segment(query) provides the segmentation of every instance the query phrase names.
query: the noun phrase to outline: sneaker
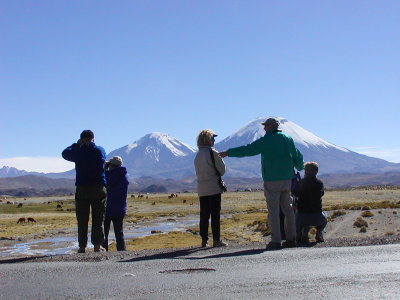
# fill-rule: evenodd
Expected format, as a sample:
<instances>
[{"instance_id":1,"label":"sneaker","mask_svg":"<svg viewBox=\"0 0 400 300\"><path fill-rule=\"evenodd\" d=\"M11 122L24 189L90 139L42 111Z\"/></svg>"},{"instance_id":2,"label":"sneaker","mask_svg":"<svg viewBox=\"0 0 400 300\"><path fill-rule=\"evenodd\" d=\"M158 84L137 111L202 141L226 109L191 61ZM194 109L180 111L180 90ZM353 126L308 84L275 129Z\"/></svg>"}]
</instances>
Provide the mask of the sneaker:
<instances>
[{"instance_id":1,"label":"sneaker","mask_svg":"<svg viewBox=\"0 0 400 300\"><path fill-rule=\"evenodd\" d=\"M324 241L323 233L322 232L318 232L317 230L316 236L315 239L316 237L316 242L321 243L325 242Z\"/></svg>"},{"instance_id":2,"label":"sneaker","mask_svg":"<svg viewBox=\"0 0 400 300\"><path fill-rule=\"evenodd\" d=\"M77 252L78 253L85 253L85 247L80 247Z\"/></svg>"},{"instance_id":3,"label":"sneaker","mask_svg":"<svg viewBox=\"0 0 400 300\"><path fill-rule=\"evenodd\" d=\"M266 250L270 251L274 250L278 250L282 249L281 243L276 242L272 242L272 241L268 243L266 247Z\"/></svg>"},{"instance_id":4,"label":"sneaker","mask_svg":"<svg viewBox=\"0 0 400 300\"><path fill-rule=\"evenodd\" d=\"M227 246L227 243L226 243L222 241L214 241L213 246L214 247L223 247Z\"/></svg>"},{"instance_id":5,"label":"sneaker","mask_svg":"<svg viewBox=\"0 0 400 300\"><path fill-rule=\"evenodd\" d=\"M209 247L208 241L207 240L203 240L201 246L203 248Z\"/></svg>"},{"instance_id":6,"label":"sneaker","mask_svg":"<svg viewBox=\"0 0 400 300\"><path fill-rule=\"evenodd\" d=\"M94 252L105 252L106 251L101 245L97 244L98 245L94 245Z\"/></svg>"},{"instance_id":7,"label":"sneaker","mask_svg":"<svg viewBox=\"0 0 400 300\"><path fill-rule=\"evenodd\" d=\"M288 242L288 240L282 243L282 245L283 248L291 248L296 247L297 244L295 240L289 240Z\"/></svg>"}]
</instances>

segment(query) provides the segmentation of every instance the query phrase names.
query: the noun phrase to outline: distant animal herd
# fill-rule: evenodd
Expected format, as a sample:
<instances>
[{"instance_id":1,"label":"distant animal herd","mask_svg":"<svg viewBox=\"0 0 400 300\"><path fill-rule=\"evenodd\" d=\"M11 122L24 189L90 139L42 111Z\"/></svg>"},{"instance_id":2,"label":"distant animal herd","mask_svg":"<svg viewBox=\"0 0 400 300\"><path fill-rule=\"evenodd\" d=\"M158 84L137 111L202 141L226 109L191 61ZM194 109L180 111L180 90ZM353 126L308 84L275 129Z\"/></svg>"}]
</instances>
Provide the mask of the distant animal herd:
<instances>
[{"instance_id":1,"label":"distant animal herd","mask_svg":"<svg viewBox=\"0 0 400 300\"><path fill-rule=\"evenodd\" d=\"M25 217L21 217L17 222L17 224L21 223L25 223L26 222L26 218ZM28 223L31 222L33 223L37 221L33 218L32 217L28 217L27 220Z\"/></svg>"},{"instance_id":2,"label":"distant animal herd","mask_svg":"<svg viewBox=\"0 0 400 300\"><path fill-rule=\"evenodd\" d=\"M36 223L37 221L32 217L22 217L18 219L17 224L30 223ZM15 201L8 201L5 203L9 205L13 205L17 204L17 208L22 208L24 204L23 203L19 203ZM63 211L62 206L65 203L61 200L60 199L57 203L56 209L59 211ZM71 209L67 209L67 211L73 211L76 209L72 208ZM46 202L49 204L54 203L51 201ZM1 204L3 200L4 199L0 199ZM27 200L27 198L24 198L24 200Z\"/></svg>"},{"instance_id":3,"label":"distant animal herd","mask_svg":"<svg viewBox=\"0 0 400 300\"><path fill-rule=\"evenodd\" d=\"M36 223L36 221L33 217L29 217L25 218L26 217L22 217L18 219L17 224L30 223ZM64 211L63 207L64 203L62 200L60 200L55 203L57 203L56 208L59 211ZM21 208L23 207L23 203L19 203L14 201L8 201L5 203L10 205L15 204L17 204L17 208ZM134 197L140 198L144 198L149 199L148 194L145 195L140 193L136 196L132 193L131 198L136 198ZM166 197L169 199L177 197L178 197L178 193L172 193ZM183 199L181 203L187 203L187 199ZM76 209L72 208L70 208L66 210L69 211L73 211ZM46 203L50 204L55 202L50 201ZM156 205L156 202L152 202L151 205ZM0 202L3 202L2 198L1 200L0 198ZM189 204L193 206L193 202ZM24 198L25 201L28 198Z\"/></svg>"}]
</instances>

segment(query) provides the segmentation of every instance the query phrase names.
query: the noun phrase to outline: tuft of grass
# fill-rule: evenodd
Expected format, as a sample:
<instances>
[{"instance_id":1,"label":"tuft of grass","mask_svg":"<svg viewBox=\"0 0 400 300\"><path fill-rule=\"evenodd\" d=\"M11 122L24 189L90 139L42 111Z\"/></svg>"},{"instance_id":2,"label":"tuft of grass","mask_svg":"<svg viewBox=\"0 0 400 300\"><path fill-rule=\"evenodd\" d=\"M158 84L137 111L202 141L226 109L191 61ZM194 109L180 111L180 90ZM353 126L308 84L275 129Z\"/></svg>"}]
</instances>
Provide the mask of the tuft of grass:
<instances>
[{"instance_id":1,"label":"tuft of grass","mask_svg":"<svg viewBox=\"0 0 400 300\"><path fill-rule=\"evenodd\" d=\"M334 219L338 217L346 214L346 212L342 210L338 210L338 211L333 212L331 216L328 219L328 221L332 222Z\"/></svg>"},{"instance_id":2,"label":"tuft of grass","mask_svg":"<svg viewBox=\"0 0 400 300\"><path fill-rule=\"evenodd\" d=\"M367 227L366 226L362 226L360 229L360 232L363 233L367 232Z\"/></svg>"},{"instance_id":3,"label":"tuft of grass","mask_svg":"<svg viewBox=\"0 0 400 300\"><path fill-rule=\"evenodd\" d=\"M259 221L255 221L251 224L248 225L251 225L247 227L255 227L254 231L256 232L260 232L262 235L263 236L267 236L271 234L268 224L266 220L260 220L262 221L257 220Z\"/></svg>"},{"instance_id":4,"label":"tuft of grass","mask_svg":"<svg viewBox=\"0 0 400 300\"><path fill-rule=\"evenodd\" d=\"M352 210L361 210L361 206L353 206L348 209Z\"/></svg>"},{"instance_id":5,"label":"tuft of grass","mask_svg":"<svg viewBox=\"0 0 400 300\"><path fill-rule=\"evenodd\" d=\"M375 215L369 210L367 210L362 213L361 214L362 217L371 217Z\"/></svg>"},{"instance_id":6,"label":"tuft of grass","mask_svg":"<svg viewBox=\"0 0 400 300\"><path fill-rule=\"evenodd\" d=\"M385 234L386 236L390 236L394 235L394 232L390 231L391 232L386 232Z\"/></svg>"},{"instance_id":7,"label":"tuft of grass","mask_svg":"<svg viewBox=\"0 0 400 300\"><path fill-rule=\"evenodd\" d=\"M362 210L365 211L371 210L371 207L367 205L365 206L364 207L363 205Z\"/></svg>"},{"instance_id":8,"label":"tuft of grass","mask_svg":"<svg viewBox=\"0 0 400 300\"><path fill-rule=\"evenodd\" d=\"M360 228L364 226L367 227L368 227L368 222L366 221L361 217L357 217L354 223L353 222L353 226Z\"/></svg>"}]
</instances>

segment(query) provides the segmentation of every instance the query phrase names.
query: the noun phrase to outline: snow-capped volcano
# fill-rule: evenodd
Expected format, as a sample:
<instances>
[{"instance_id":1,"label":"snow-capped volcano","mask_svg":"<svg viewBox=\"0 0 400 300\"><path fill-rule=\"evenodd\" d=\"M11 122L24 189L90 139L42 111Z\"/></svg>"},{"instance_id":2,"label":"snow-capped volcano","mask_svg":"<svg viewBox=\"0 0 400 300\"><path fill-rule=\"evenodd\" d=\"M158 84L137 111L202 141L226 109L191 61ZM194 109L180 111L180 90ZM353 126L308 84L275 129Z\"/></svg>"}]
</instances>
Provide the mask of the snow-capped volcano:
<instances>
[{"instance_id":1,"label":"snow-capped volcano","mask_svg":"<svg viewBox=\"0 0 400 300\"><path fill-rule=\"evenodd\" d=\"M192 167L192 164L188 164L188 157L191 157L196 151L196 150L180 141L166 134L158 132L153 132L132 143L111 152L107 155L107 160L116 155L117 155L122 157L124 165L128 170L131 176L159 176L164 177L169 174L173 174L177 172L185 172Z\"/></svg>"},{"instance_id":2,"label":"snow-capped volcano","mask_svg":"<svg viewBox=\"0 0 400 300\"><path fill-rule=\"evenodd\" d=\"M328 148L335 148L342 151L346 152L350 151L348 149L341 147L335 145L325 141L317 136L294 123L282 117L278 117L280 124L279 129L286 134L292 137L295 142L297 146L302 145L306 147L314 146ZM261 123L268 119L265 117L259 117L248 123L232 134L218 143L218 147L224 147L228 148L235 147L246 144L250 143L260 138L265 135L264 127Z\"/></svg>"},{"instance_id":3,"label":"snow-capped volcano","mask_svg":"<svg viewBox=\"0 0 400 300\"><path fill-rule=\"evenodd\" d=\"M279 128L284 133L292 137L299 150L303 153L304 161L317 161L320 167L320 174L335 173L377 172L399 170L399 164L390 163L384 160L370 157L353 152L345 148L337 146L322 139L294 123L284 118L279 117L280 124ZM268 117L261 117L253 120L214 146L220 151L248 144L266 135L262 124ZM240 158L226 158L227 170L227 175L238 177L247 177L260 176L260 156Z\"/></svg>"},{"instance_id":4,"label":"snow-capped volcano","mask_svg":"<svg viewBox=\"0 0 400 300\"><path fill-rule=\"evenodd\" d=\"M280 122L280 128L283 132L292 137L297 145L304 145L305 147L309 147L314 146L328 148L335 148L341 151L348 152L350 151L345 148L337 146L326 141L322 139L294 123L286 119L282 118L278 118Z\"/></svg>"},{"instance_id":5,"label":"snow-capped volcano","mask_svg":"<svg viewBox=\"0 0 400 300\"><path fill-rule=\"evenodd\" d=\"M136 152L139 150L144 153L148 157L157 161L168 159L172 157L183 157L191 154L195 152L195 149L166 134L158 132L154 132L145 136L131 144L116 150L111 153L113 153L116 151L123 151L125 156L129 156L132 151Z\"/></svg>"}]
</instances>

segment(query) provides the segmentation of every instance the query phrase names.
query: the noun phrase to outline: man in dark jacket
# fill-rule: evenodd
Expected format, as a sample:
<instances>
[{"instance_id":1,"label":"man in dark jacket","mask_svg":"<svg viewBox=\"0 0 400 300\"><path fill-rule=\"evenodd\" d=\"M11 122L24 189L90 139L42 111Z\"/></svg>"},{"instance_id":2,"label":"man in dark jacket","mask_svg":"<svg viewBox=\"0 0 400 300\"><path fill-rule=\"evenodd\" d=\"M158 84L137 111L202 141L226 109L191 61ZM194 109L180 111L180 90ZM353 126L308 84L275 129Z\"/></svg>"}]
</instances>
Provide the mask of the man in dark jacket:
<instances>
[{"instance_id":1,"label":"man in dark jacket","mask_svg":"<svg viewBox=\"0 0 400 300\"><path fill-rule=\"evenodd\" d=\"M107 201L104 225L105 237L103 246L108 252L108 236L111 222L113 222L114 231L116 240L117 251L126 251L123 230L123 222L127 209L127 196L129 181L127 172L125 167L122 167L122 158L119 156L115 156L105 163L105 172L107 184L106 186L107 190Z\"/></svg>"},{"instance_id":2,"label":"man in dark jacket","mask_svg":"<svg viewBox=\"0 0 400 300\"><path fill-rule=\"evenodd\" d=\"M67 160L75 163L76 177L76 187L75 200L76 214L78 225L78 236L79 248L78 253L84 253L87 245L88 225L90 209L92 210L92 220L91 241L94 246L94 252L104 250L101 246L104 239L103 226L106 198L104 163L106 156L105 150L101 147L94 144L94 133L90 130L83 130L78 141L65 149L62 153L62 157Z\"/></svg>"},{"instance_id":3,"label":"man in dark jacket","mask_svg":"<svg viewBox=\"0 0 400 300\"><path fill-rule=\"evenodd\" d=\"M327 224L327 216L322 210L322 197L324 194L324 185L316 176L318 172L318 164L314 162L307 162L305 165L305 173L304 178L297 183L293 191L292 190L293 195L298 197L296 219L296 226L297 240L303 242L308 242L308 234L310 226L315 226L317 230L316 237L316 242L324 242L323 232Z\"/></svg>"}]
</instances>

